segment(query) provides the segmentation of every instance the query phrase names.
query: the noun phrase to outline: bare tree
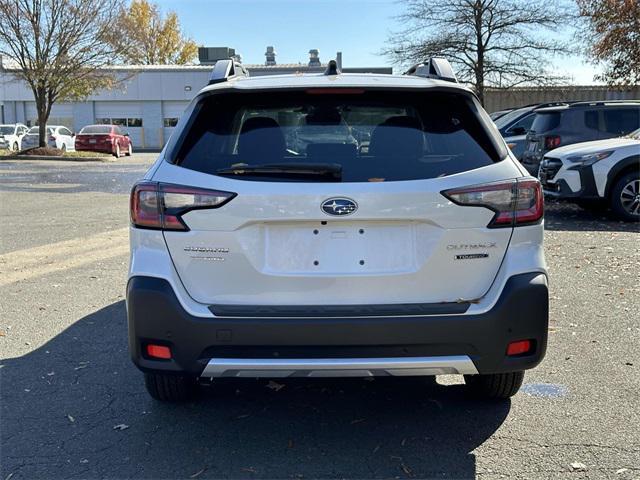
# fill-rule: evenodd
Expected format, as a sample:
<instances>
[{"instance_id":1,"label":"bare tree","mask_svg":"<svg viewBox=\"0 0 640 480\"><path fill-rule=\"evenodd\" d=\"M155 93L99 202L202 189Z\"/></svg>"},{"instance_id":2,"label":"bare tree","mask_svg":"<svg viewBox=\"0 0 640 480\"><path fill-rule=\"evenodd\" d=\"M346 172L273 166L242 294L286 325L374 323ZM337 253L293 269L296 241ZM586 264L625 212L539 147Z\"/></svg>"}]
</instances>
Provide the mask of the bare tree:
<instances>
[{"instance_id":1,"label":"bare tree","mask_svg":"<svg viewBox=\"0 0 640 480\"><path fill-rule=\"evenodd\" d=\"M119 53L112 36L117 35L117 24L124 6L123 0L0 0L0 54L16 65L11 71L16 77L25 81L33 91L38 116L39 134L39 146L46 147L45 126L54 103L59 100L85 97L98 88L110 87L116 80L115 76L102 68L112 62Z\"/></svg>"},{"instance_id":2,"label":"bare tree","mask_svg":"<svg viewBox=\"0 0 640 480\"><path fill-rule=\"evenodd\" d=\"M537 84L555 82L561 77L550 73L550 56L570 52L566 43L553 38L560 27L567 27L571 20L570 13L556 2L535 0L404 0L405 10L397 19L405 25L404 29L393 34L388 41L390 45L381 52L397 63L404 64L422 62L432 56L444 56L451 62L461 82L473 84L482 103L486 87L507 88L525 83Z\"/></svg>"}]
</instances>

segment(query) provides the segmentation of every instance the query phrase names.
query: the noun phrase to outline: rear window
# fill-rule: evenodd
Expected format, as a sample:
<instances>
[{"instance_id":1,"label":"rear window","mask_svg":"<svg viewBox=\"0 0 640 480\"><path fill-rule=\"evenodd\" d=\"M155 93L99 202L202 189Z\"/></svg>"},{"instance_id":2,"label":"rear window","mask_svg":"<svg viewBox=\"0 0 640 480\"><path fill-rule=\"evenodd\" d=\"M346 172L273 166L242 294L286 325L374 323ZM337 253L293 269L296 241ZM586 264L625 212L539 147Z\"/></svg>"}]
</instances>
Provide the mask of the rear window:
<instances>
[{"instance_id":1,"label":"rear window","mask_svg":"<svg viewBox=\"0 0 640 480\"><path fill-rule=\"evenodd\" d=\"M502 129L527 112L532 110L528 107L524 107L526 108L517 109L510 112L499 118L495 122L495 124L498 129Z\"/></svg>"},{"instance_id":2,"label":"rear window","mask_svg":"<svg viewBox=\"0 0 640 480\"><path fill-rule=\"evenodd\" d=\"M558 127L560 123L561 116L561 112L551 112L547 113L537 113L531 126L531 131L534 131L536 133L543 133L554 129Z\"/></svg>"},{"instance_id":3,"label":"rear window","mask_svg":"<svg viewBox=\"0 0 640 480\"><path fill-rule=\"evenodd\" d=\"M112 127L109 125L97 125L93 126L87 126L81 129L80 134L110 134L111 132Z\"/></svg>"},{"instance_id":4,"label":"rear window","mask_svg":"<svg viewBox=\"0 0 640 480\"><path fill-rule=\"evenodd\" d=\"M27 132L30 134L38 134L39 132L39 127L37 126L33 127ZM47 130L48 134L53 134L53 129L48 127L47 126Z\"/></svg>"},{"instance_id":5,"label":"rear window","mask_svg":"<svg viewBox=\"0 0 640 480\"><path fill-rule=\"evenodd\" d=\"M475 103L464 96L446 93L360 92L331 94L309 92L286 92L210 95L201 100L173 152L174 163L193 170L245 180L282 181L339 181L346 182L391 181L425 179L453 174L489 165L501 159Z\"/></svg>"}]
</instances>

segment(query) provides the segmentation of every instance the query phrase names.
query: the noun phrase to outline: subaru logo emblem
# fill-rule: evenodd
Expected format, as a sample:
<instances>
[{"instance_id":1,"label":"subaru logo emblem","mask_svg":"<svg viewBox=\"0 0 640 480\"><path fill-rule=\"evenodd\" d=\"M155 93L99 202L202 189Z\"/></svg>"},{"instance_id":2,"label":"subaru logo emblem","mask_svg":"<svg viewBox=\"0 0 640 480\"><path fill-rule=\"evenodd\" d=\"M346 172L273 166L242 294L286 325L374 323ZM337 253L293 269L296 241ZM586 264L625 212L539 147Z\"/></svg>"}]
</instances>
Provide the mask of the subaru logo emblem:
<instances>
[{"instance_id":1,"label":"subaru logo emblem","mask_svg":"<svg viewBox=\"0 0 640 480\"><path fill-rule=\"evenodd\" d=\"M356 202L347 198L336 197L325 200L322 204L321 207L324 213L335 216L342 216L349 215L356 211L358 207Z\"/></svg>"}]
</instances>

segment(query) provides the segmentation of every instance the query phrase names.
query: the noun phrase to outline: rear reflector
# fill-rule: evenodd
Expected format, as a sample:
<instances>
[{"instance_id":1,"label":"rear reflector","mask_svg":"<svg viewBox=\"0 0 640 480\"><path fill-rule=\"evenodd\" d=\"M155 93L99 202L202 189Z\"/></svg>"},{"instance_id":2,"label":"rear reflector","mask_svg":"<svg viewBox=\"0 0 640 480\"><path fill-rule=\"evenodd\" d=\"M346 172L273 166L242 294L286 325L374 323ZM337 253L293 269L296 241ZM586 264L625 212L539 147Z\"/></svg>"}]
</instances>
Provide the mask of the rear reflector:
<instances>
[{"instance_id":1,"label":"rear reflector","mask_svg":"<svg viewBox=\"0 0 640 480\"><path fill-rule=\"evenodd\" d=\"M201 209L210 209L219 208L235 197L236 193L218 191L168 184L152 182L140 182L133 187L130 199L130 211L131 221L134 226L142 228L181 231L188 231L186 224L182 221L181 216L192 210Z\"/></svg>"},{"instance_id":2,"label":"rear reflector","mask_svg":"<svg viewBox=\"0 0 640 480\"><path fill-rule=\"evenodd\" d=\"M487 226L489 228L494 228L518 226L532 224L539 222L543 216L544 211L542 190L540 182L532 177L498 182L447 190L440 193L456 204L463 206L483 207L495 211L494 216Z\"/></svg>"},{"instance_id":3,"label":"rear reflector","mask_svg":"<svg viewBox=\"0 0 640 480\"><path fill-rule=\"evenodd\" d=\"M515 356L524 354L529 353L532 349L533 344L531 340L519 340L521 341L510 342L507 348L507 356Z\"/></svg>"},{"instance_id":4,"label":"rear reflector","mask_svg":"<svg viewBox=\"0 0 640 480\"><path fill-rule=\"evenodd\" d=\"M161 359L172 359L170 347L160 345L148 344L146 347L146 352L149 357Z\"/></svg>"}]
</instances>

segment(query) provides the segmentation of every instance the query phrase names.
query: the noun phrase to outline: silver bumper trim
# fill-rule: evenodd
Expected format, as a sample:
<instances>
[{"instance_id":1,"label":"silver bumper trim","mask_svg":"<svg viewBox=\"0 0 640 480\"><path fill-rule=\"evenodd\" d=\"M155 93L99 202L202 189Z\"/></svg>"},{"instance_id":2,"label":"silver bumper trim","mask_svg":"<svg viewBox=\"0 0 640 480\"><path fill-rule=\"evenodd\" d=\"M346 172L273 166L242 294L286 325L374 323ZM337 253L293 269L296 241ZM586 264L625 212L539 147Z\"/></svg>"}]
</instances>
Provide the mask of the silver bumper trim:
<instances>
[{"instance_id":1,"label":"silver bumper trim","mask_svg":"<svg viewBox=\"0 0 640 480\"><path fill-rule=\"evenodd\" d=\"M223 377L261 377L272 378L295 377L358 377L381 376L429 376L447 374L478 374L476 367L468 355L456 356L410 357L375 358L279 359L255 359L217 358L209 360L200 377L214 378Z\"/></svg>"}]
</instances>

